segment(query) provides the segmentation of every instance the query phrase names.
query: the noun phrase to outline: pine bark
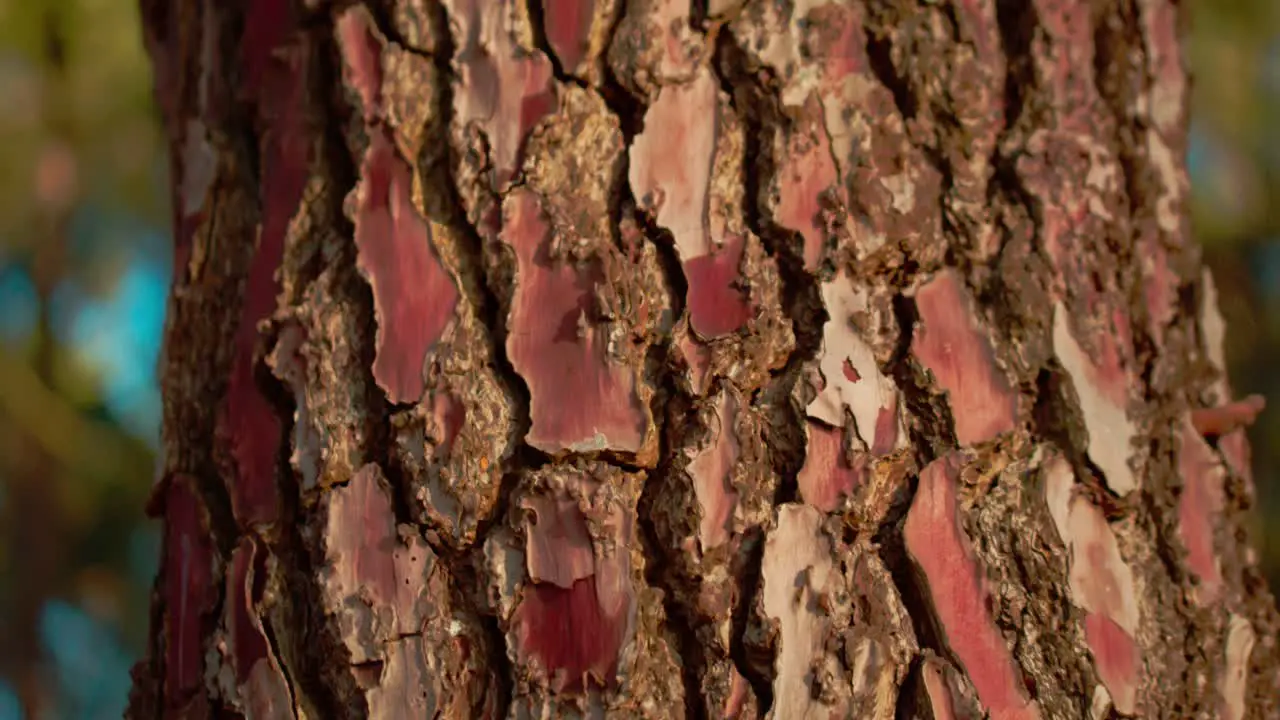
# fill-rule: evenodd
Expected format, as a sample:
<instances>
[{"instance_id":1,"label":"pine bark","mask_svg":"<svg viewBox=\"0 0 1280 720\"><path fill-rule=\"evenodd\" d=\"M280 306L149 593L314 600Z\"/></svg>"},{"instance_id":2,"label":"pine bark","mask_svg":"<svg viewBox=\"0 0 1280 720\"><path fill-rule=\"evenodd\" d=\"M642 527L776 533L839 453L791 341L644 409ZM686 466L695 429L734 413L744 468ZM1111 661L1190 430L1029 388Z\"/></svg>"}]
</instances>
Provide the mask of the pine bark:
<instances>
[{"instance_id":1,"label":"pine bark","mask_svg":"<svg viewBox=\"0 0 1280 720\"><path fill-rule=\"evenodd\" d=\"M350 717L949 718L1276 717L1278 618L1244 533L1254 494L1242 426L1259 406L1230 397L1213 286L1189 232L1185 167L1187 76L1179 58L1180 8L1173 0L814 0L435 0L143 2L143 19L172 157L175 263L163 361L164 447L151 509L165 529L149 656L137 666L129 717L345 718Z\"/></svg>"}]
</instances>

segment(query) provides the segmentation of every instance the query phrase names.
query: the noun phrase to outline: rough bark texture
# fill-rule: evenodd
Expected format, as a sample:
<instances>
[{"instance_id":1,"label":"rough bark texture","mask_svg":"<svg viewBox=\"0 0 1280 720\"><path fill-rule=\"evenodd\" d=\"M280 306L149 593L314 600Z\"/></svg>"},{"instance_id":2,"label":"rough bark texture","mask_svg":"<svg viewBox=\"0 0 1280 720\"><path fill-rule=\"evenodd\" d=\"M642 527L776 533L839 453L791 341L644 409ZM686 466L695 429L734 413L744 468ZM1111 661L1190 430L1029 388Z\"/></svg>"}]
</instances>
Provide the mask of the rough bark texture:
<instances>
[{"instance_id":1,"label":"rough bark texture","mask_svg":"<svg viewBox=\"0 0 1280 720\"><path fill-rule=\"evenodd\" d=\"M152 508L166 527L149 658L138 666L130 717L373 718L469 717L936 718L1276 717L1280 622L1243 533L1253 495L1242 425L1260 409L1255 400L1230 404L1214 290L1187 229L1184 157L1187 81L1178 53L1178 9L1172 0L710 0L145 1L144 18L173 159L176 262L164 358L164 453Z\"/></svg>"}]
</instances>

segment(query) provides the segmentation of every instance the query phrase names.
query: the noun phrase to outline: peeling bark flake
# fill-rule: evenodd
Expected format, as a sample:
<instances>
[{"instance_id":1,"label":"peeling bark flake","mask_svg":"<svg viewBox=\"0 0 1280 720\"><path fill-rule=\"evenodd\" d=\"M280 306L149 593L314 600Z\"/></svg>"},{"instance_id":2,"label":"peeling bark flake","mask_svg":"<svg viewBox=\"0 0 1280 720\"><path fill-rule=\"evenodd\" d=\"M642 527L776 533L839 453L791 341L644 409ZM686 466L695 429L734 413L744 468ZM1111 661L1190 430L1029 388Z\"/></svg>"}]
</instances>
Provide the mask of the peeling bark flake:
<instances>
[{"instance_id":1,"label":"peeling bark flake","mask_svg":"<svg viewBox=\"0 0 1280 720\"><path fill-rule=\"evenodd\" d=\"M373 290L377 320L377 349L373 367L374 378L394 403L419 402L424 390L423 372L431 350L441 338L454 315L459 290L433 248L431 228L411 204L411 168L395 155L395 151L382 134L374 134L362 165L355 228L356 243L359 249L358 264Z\"/></svg>"},{"instance_id":2,"label":"peeling bark flake","mask_svg":"<svg viewBox=\"0 0 1280 720\"><path fill-rule=\"evenodd\" d=\"M907 515L903 531L907 550L927 586L932 612L937 618L945 642L960 662L977 691L979 699L994 720L1027 720L1040 717L1039 707L1027 698L1011 654L987 607L988 590L985 585L983 573L959 524L956 486L962 456L953 454L930 463L921 473L918 487Z\"/></svg>"},{"instance_id":3,"label":"peeling bark flake","mask_svg":"<svg viewBox=\"0 0 1280 720\"><path fill-rule=\"evenodd\" d=\"M1211 388L1211 394L1218 403L1230 402L1232 392L1226 373L1225 339L1226 328L1219 306L1216 288L1211 270L1207 267L1203 269L1201 300L1198 316L1203 352L1219 376ZM1247 438L1243 428L1221 434L1218 440L1218 445L1233 473L1252 483L1252 466Z\"/></svg>"},{"instance_id":4,"label":"peeling bark flake","mask_svg":"<svg viewBox=\"0 0 1280 720\"><path fill-rule=\"evenodd\" d=\"M516 503L526 514L526 560L530 582L524 585L513 614L518 659L535 658L553 692L580 693L591 687L614 688L623 644L634 631L635 593L632 583L630 555L626 552L634 526L627 513L634 512L616 500L607 500L608 488L575 470L564 475L552 474L545 479L551 485L540 492L525 493Z\"/></svg>"},{"instance_id":5,"label":"peeling bark flake","mask_svg":"<svg viewBox=\"0 0 1280 720\"><path fill-rule=\"evenodd\" d=\"M1232 614L1229 621L1225 652L1225 669L1219 681L1218 690L1221 697L1220 713L1222 720L1243 720L1246 714L1246 689L1250 658L1256 639L1252 626L1247 619L1240 615Z\"/></svg>"},{"instance_id":6,"label":"peeling bark flake","mask_svg":"<svg viewBox=\"0 0 1280 720\"><path fill-rule=\"evenodd\" d=\"M1240 400L1231 402L1215 408L1203 408L1192 411L1191 421L1196 430L1203 436L1216 438L1231 433L1240 428L1252 425L1256 418L1265 408L1266 402L1263 396L1255 394Z\"/></svg>"},{"instance_id":7,"label":"peeling bark flake","mask_svg":"<svg viewBox=\"0 0 1280 720\"><path fill-rule=\"evenodd\" d=\"M728 390L722 390L715 402L715 423L711 434L713 439L710 445L696 454L688 465L688 472L692 478L701 516L699 527L699 542L703 553L727 542L732 531L732 523L738 500L738 493L733 484L733 471L741 455L736 423L739 406L736 396Z\"/></svg>"},{"instance_id":8,"label":"peeling bark flake","mask_svg":"<svg viewBox=\"0 0 1280 720\"><path fill-rule=\"evenodd\" d=\"M519 170L525 138L536 123L555 108L552 64L542 51L525 49L514 39L526 33L524 11L511 0L444 0L455 30L456 53L459 75L455 82L455 102L458 122L465 128L474 125L486 137L491 161L491 190L504 191Z\"/></svg>"},{"instance_id":9,"label":"peeling bark flake","mask_svg":"<svg viewBox=\"0 0 1280 720\"><path fill-rule=\"evenodd\" d=\"M745 293L739 287L744 238L738 235L714 235L709 216L712 173L717 146L719 114L719 89L709 70L702 68L690 83L663 87L645 115L645 130L635 138L630 151L629 184L642 209L654 214L657 225L671 231L687 282L687 296L691 325L701 338L712 339L738 331L754 314Z\"/></svg>"},{"instance_id":10,"label":"peeling bark flake","mask_svg":"<svg viewBox=\"0 0 1280 720\"><path fill-rule=\"evenodd\" d=\"M459 298L457 285L441 261L435 246L431 226L412 203L413 168L398 153L392 133L376 119L381 110L384 77L382 53L384 42L377 36L367 12L359 5L341 14L338 26L345 82L360 96L364 121L370 137L360 164L360 180L356 190L352 215L358 254L357 265L372 289L377 324L375 357L372 369L374 379L393 403L417 403L424 393L424 366L454 317Z\"/></svg>"},{"instance_id":11,"label":"peeling bark flake","mask_svg":"<svg viewBox=\"0 0 1280 720\"><path fill-rule=\"evenodd\" d=\"M381 660L386 644L401 636L420 632L423 619L419 604L428 594L427 581L435 566L436 556L415 533L409 532L407 543L398 533L388 487L377 465L363 466L346 485L333 488L326 495L325 556L327 564L321 574L327 611L336 616L340 637L350 653L352 664Z\"/></svg>"},{"instance_id":12,"label":"peeling bark flake","mask_svg":"<svg viewBox=\"0 0 1280 720\"><path fill-rule=\"evenodd\" d=\"M845 408L851 411L864 448L879 454L896 449L906 434L898 432L897 389L895 383L881 372L873 350L860 336L853 323L854 316L868 311L867 293L855 288L847 274L842 272L830 281L822 284L821 291L829 318L823 325L822 347L819 357L819 366L824 385L806 408L808 416L837 427L845 427Z\"/></svg>"},{"instance_id":13,"label":"peeling bark flake","mask_svg":"<svg viewBox=\"0 0 1280 720\"><path fill-rule=\"evenodd\" d=\"M794 132L787 138L785 150L782 154L780 167L773 180L776 188L770 199L777 198L773 213L774 221L781 226L800 234L802 239L800 254L806 271L811 273L818 269L827 235L823 194L839 191L837 168L833 159L827 134L823 128L810 126L810 132ZM822 111L815 97L810 102L809 115L819 116Z\"/></svg>"},{"instance_id":14,"label":"peeling bark flake","mask_svg":"<svg viewBox=\"0 0 1280 720\"><path fill-rule=\"evenodd\" d=\"M677 252L684 262L708 253L713 249L708 220L708 200L716 141L718 106L718 88L709 70L703 68L689 84L664 87L644 115L644 131L635 137L630 150L629 183L640 207L654 214L657 224L671 231Z\"/></svg>"},{"instance_id":15,"label":"peeling bark flake","mask_svg":"<svg viewBox=\"0 0 1280 720\"><path fill-rule=\"evenodd\" d=\"M245 535L232 553L226 591L226 622L229 635L228 649L234 671L239 703L249 717L285 720L295 718L289 685L270 647L259 608L269 581L267 551L256 537Z\"/></svg>"},{"instance_id":16,"label":"peeling bark flake","mask_svg":"<svg viewBox=\"0 0 1280 720\"><path fill-rule=\"evenodd\" d=\"M968 294L954 271L947 270L935 276L917 291L916 301L923 327L918 328L912 340L912 352L933 375L948 397L954 419L956 438L962 446L986 442L1014 429L1016 420L1016 396L1003 372L997 364L990 342L980 329L971 307Z\"/></svg>"},{"instance_id":17,"label":"peeling bark flake","mask_svg":"<svg viewBox=\"0 0 1280 720\"><path fill-rule=\"evenodd\" d=\"M1079 401L1089 439L1088 452L1090 459L1098 466L1111 490L1123 497L1137 487L1137 479L1129 463L1131 446L1138 433L1126 410L1127 399L1123 386L1105 381L1104 372L1084 351L1071 333L1065 307L1060 304L1055 307L1054 318L1053 345L1056 356L1071 379Z\"/></svg>"},{"instance_id":18,"label":"peeling bark flake","mask_svg":"<svg viewBox=\"0 0 1280 720\"><path fill-rule=\"evenodd\" d=\"M1178 504L1179 529L1182 541L1187 551L1187 567L1199 581L1193 593L1196 601L1201 606L1213 605L1220 596L1223 580L1215 545L1215 529L1224 505L1223 489L1224 469L1211 449L1195 430L1188 419L1183 424L1178 452L1178 467L1183 485Z\"/></svg>"},{"instance_id":19,"label":"peeling bark flake","mask_svg":"<svg viewBox=\"0 0 1280 720\"><path fill-rule=\"evenodd\" d=\"M529 386L532 424L526 439L534 446L550 453L608 450L635 452L642 448L651 422L636 393L634 371L609 357L601 327L591 321L592 290L603 277L595 262L572 264L566 259L553 260L550 255L551 233L536 195L524 190L513 191L505 200L502 240L515 251L518 263L516 289L508 322L507 350L513 365Z\"/></svg>"},{"instance_id":20,"label":"peeling bark flake","mask_svg":"<svg viewBox=\"0 0 1280 720\"><path fill-rule=\"evenodd\" d=\"M1069 463L1059 455L1046 462L1046 500L1060 536L1070 551L1068 584L1073 602L1086 611L1084 631L1086 642L1094 659L1100 678L1107 688L1117 710L1125 714L1135 713L1141 666L1140 651L1135 641L1140 617L1137 591L1132 570L1122 558L1116 538L1102 511L1084 496L1073 493L1075 478Z\"/></svg>"},{"instance_id":21,"label":"peeling bark flake","mask_svg":"<svg viewBox=\"0 0 1280 720\"><path fill-rule=\"evenodd\" d=\"M833 574L833 547L821 527L822 516L815 508L787 503L779 508L776 528L770 532L765 547L761 570L763 606L766 615L779 623L779 650L775 660L774 703L769 716L778 719L824 717L824 707L813 697L812 668L826 641L829 624L821 605L821 597L827 593L828 578Z\"/></svg>"},{"instance_id":22,"label":"peeling bark flake","mask_svg":"<svg viewBox=\"0 0 1280 720\"><path fill-rule=\"evenodd\" d=\"M954 708L952 695L945 676L942 661L935 657L929 657L922 662L921 673L926 697L934 720L956 720L956 714Z\"/></svg>"},{"instance_id":23,"label":"peeling bark flake","mask_svg":"<svg viewBox=\"0 0 1280 720\"><path fill-rule=\"evenodd\" d=\"M849 429L832 428L809 420L806 424L808 438L804 464L797 477L800 494L804 501L825 513L834 511L840 504L843 498L851 496L856 488L867 480L866 456L863 452L858 454L860 462L851 465L846 448L846 439Z\"/></svg>"}]
</instances>

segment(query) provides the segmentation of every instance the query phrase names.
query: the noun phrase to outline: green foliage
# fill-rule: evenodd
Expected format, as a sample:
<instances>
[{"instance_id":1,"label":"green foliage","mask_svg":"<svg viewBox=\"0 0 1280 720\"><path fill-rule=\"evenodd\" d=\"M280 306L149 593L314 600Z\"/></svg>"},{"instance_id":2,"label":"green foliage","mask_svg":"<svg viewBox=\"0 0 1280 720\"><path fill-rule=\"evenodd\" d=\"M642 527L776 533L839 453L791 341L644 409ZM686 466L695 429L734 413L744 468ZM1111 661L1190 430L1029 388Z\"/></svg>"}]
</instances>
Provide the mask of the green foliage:
<instances>
[{"instance_id":1,"label":"green foliage","mask_svg":"<svg viewBox=\"0 0 1280 720\"><path fill-rule=\"evenodd\" d=\"M38 174L52 163L64 144L74 158L74 182L81 192L107 204L123 206L153 221L163 222L168 198L161 188L164 149L154 117L150 66L142 42L137 3L111 0L66 0L43 2L0 1L0 131L8 171L0 175L0 256L33 240L26 229L39 224Z\"/></svg>"}]
</instances>

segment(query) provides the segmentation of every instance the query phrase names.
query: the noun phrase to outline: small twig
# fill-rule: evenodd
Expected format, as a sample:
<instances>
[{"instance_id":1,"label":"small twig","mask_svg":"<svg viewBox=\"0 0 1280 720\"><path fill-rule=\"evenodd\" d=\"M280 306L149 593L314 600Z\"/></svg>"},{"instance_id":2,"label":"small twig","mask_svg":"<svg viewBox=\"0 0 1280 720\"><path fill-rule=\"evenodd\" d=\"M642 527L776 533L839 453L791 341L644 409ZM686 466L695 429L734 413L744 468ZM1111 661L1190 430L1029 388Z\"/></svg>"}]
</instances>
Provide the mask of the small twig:
<instances>
[{"instance_id":1,"label":"small twig","mask_svg":"<svg viewBox=\"0 0 1280 720\"><path fill-rule=\"evenodd\" d=\"M1240 428L1251 425L1266 405L1265 399L1260 395L1254 394L1243 399L1213 408L1205 408L1192 411L1191 421L1197 432L1206 437L1219 437Z\"/></svg>"}]
</instances>

